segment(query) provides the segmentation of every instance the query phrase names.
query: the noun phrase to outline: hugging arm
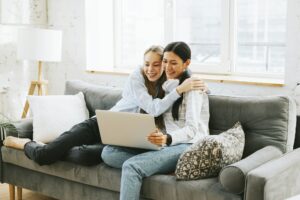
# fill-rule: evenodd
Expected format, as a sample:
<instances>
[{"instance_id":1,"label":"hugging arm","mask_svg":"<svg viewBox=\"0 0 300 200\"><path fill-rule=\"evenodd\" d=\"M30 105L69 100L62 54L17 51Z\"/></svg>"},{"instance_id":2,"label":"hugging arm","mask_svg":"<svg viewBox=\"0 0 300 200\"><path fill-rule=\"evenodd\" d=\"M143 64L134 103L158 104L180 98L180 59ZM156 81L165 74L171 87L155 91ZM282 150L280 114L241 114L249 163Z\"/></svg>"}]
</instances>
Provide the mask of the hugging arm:
<instances>
[{"instance_id":1,"label":"hugging arm","mask_svg":"<svg viewBox=\"0 0 300 200\"><path fill-rule=\"evenodd\" d=\"M185 81L180 85L174 86L169 94L166 95L163 99L157 98L154 99L148 92L147 88L146 88L144 79L140 71L141 70L136 70L131 75L127 83L126 83L123 95L135 100L136 106L142 109L149 114L154 116L158 116L165 112L180 96L183 93L192 90L198 90L202 89L206 87L202 80L193 78L191 78Z\"/></svg>"},{"instance_id":2,"label":"hugging arm","mask_svg":"<svg viewBox=\"0 0 300 200\"><path fill-rule=\"evenodd\" d=\"M137 106L139 107L149 114L153 115L154 116L158 116L165 112L180 96L177 92L176 89L173 89L172 92L167 95L162 99L158 98L153 99L153 97L149 94L144 82L142 75L140 75L140 77L136 76L132 76L129 81L128 83L129 91L131 91L132 95L131 99L132 98L135 99Z\"/></svg>"}]
</instances>

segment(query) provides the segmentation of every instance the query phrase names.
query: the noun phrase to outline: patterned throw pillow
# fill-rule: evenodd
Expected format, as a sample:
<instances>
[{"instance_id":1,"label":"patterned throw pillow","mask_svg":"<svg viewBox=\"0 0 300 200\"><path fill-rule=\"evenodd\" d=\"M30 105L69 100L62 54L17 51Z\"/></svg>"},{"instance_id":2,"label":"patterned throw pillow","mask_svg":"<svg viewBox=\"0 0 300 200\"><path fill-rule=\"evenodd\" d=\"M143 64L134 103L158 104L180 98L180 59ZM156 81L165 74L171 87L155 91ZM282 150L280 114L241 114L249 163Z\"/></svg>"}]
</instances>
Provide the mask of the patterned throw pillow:
<instances>
[{"instance_id":1,"label":"patterned throw pillow","mask_svg":"<svg viewBox=\"0 0 300 200\"><path fill-rule=\"evenodd\" d=\"M175 174L177 179L182 180L192 180L204 178L217 176L220 171L223 167L239 161L242 157L245 141L245 135L240 122L237 122L232 128L218 135L214 135L206 136L195 143L188 148L180 157L177 163Z\"/></svg>"}]
</instances>

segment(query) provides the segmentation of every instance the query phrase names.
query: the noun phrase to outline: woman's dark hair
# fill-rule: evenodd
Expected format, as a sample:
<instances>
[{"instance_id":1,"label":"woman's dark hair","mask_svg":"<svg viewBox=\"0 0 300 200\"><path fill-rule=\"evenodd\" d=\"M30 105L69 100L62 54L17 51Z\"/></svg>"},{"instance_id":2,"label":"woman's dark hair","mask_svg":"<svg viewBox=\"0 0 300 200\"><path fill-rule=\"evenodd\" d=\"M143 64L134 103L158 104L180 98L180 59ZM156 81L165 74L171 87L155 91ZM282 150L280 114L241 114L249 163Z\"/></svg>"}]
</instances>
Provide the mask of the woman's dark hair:
<instances>
[{"instance_id":1,"label":"woman's dark hair","mask_svg":"<svg viewBox=\"0 0 300 200\"><path fill-rule=\"evenodd\" d=\"M172 106L172 116L174 120L178 120L179 118L179 108L182 103L183 99L183 94L181 94L181 97L176 100ZM186 79L191 77L191 71L189 70L185 70L182 74L179 79L179 84L180 84L186 80Z\"/></svg>"},{"instance_id":2,"label":"woman's dark hair","mask_svg":"<svg viewBox=\"0 0 300 200\"><path fill-rule=\"evenodd\" d=\"M183 62L185 62L190 59L191 59L191 50L189 46L186 43L182 42L172 42L165 47L164 52L172 52L182 59ZM179 108L182 103L183 99L183 95L181 95L181 97L175 101L172 107L172 116L174 120L178 120L179 118ZM186 79L191 77L191 71L189 70L185 70L179 78L179 84L183 83Z\"/></svg>"},{"instance_id":3,"label":"woman's dark hair","mask_svg":"<svg viewBox=\"0 0 300 200\"><path fill-rule=\"evenodd\" d=\"M163 73L159 79L157 80L156 84L151 83L145 75L143 70L141 70L141 73L143 74L144 82L145 80L145 85L147 89L149 94L154 98L158 98L162 99L164 97L165 93L163 89L162 88L162 84L167 80L166 75L164 71ZM153 45L144 52L144 57L147 53L152 52L156 53L161 56L161 60L162 59L163 53L163 47L157 45ZM163 115L161 115L156 117L155 118L155 123L158 128L162 131L165 130L164 120L163 119ZM142 113L147 113L142 109L139 111Z\"/></svg>"},{"instance_id":4,"label":"woman's dark hair","mask_svg":"<svg viewBox=\"0 0 300 200\"><path fill-rule=\"evenodd\" d=\"M169 43L164 49L163 53L168 52L172 52L176 54L178 56L185 62L189 59L191 59L191 50L189 46L186 43L182 42L171 42L173 43Z\"/></svg>"}]
</instances>

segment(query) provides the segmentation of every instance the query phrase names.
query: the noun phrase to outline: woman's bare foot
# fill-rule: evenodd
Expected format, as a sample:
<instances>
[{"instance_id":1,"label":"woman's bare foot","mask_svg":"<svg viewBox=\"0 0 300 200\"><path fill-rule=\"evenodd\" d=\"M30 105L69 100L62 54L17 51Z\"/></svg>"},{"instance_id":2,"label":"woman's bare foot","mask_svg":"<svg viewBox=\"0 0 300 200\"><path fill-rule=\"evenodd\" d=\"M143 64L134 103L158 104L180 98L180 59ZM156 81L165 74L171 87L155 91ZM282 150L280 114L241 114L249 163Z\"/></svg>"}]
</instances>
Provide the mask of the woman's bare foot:
<instances>
[{"instance_id":1,"label":"woman's bare foot","mask_svg":"<svg viewBox=\"0 0 300 200\"><path fill-rule=\"evenodd\" d=\"M27 138L19 138L11 136L7 136L9 137L6 137L4 141L3 142L3 143L5 146L14 148L23 150L24 149L24 145L28 142L32 141L31 140Z\"/></svg>"}]
</instances>

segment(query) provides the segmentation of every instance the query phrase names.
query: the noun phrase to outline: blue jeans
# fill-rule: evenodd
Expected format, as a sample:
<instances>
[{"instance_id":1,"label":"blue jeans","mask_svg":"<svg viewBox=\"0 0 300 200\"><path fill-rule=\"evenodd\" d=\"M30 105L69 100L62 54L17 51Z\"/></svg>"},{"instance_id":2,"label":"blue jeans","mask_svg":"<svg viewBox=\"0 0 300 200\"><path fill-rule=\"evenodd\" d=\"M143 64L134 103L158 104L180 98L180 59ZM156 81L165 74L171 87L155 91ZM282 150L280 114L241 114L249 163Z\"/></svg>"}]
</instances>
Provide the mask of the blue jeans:
<instances>
[{"instance_id":1,"label":"blue jeans","mask_svg":"<svg viewBox=\"0 0 300 200\"><path fill-rule=\"evenodd\" d=\"M120 193L120 200L139 200L140 191L142 183L144 177L148 177L154 174L163 174L170 173L175 171L176 164L178 159L181 154L190 144L182 144L173 146L166 147L159 151L148 151L139 149L119 147L113 146L107 146L103 148L102 155L102 159L106 164L116 168L122 168L121 186Z\"/></svg>"}]
</instances>

